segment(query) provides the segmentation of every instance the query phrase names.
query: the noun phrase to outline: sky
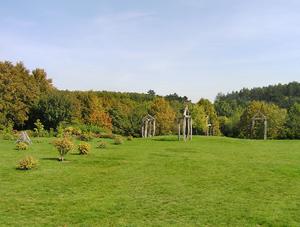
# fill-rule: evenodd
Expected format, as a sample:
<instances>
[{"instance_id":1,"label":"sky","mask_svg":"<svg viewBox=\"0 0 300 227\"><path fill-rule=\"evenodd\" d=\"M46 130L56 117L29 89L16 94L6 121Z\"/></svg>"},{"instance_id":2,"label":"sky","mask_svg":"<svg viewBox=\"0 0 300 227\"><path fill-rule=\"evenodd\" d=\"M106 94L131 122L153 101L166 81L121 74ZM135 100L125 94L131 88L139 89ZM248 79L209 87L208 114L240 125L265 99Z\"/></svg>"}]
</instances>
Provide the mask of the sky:
<instances>
[{"instance_id":1,"label":"sky","mask_svg":"<svg viewBox=\"0 0 300 227\"><path fill-rule=\"evenodd\" d=\"M98 90L144 92L153 89L157 94L164 95L176 93L182 96L186 95L195 102L202 98L213 100L219 92L226 93L246 87L250 88L272 84L300 81L300 0L253 0L249 1L235 0L151 0L147 1L135 0L44 0L14 0L6 1L2 0L0 6L0 61L23 62L28 69L41 68L45 69L57 88L72 90Z\"/></svg>"}]
</instances>

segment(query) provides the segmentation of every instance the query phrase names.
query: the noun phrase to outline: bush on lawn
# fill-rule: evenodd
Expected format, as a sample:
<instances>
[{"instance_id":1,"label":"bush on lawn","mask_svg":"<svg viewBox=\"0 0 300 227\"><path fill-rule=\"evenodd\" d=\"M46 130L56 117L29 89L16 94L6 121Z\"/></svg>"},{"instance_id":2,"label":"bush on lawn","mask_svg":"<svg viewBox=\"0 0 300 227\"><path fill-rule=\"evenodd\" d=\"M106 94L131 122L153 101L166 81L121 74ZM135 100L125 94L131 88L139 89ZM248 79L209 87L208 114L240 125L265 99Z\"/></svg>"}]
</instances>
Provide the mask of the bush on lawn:
<instances>
[{"instance_id":1,"label":"bush on lawn","mask_svg":"<svg viewBox=\"0 0 300 227\"><path fill-rule=\"evenodd\" d=\"M27 143L23 142L18 142L16 145L16 150L27 150L29 147Z\"/></svg>"},{"instance_id":2,"label":"bush on lawn","mask_svg":"<svg viewBox=\"0 0 300 227\"><path fill-rule=\"evenodd\" d=\"M107 142L103 141L100 141L97 147L97 148L102 149L103 149L107 148Z\"/></svg>"},{"instance_id":3,"label":"bush on lawn","mask_svg":"<svg viewBox=\"0 0 300 227\"><path fill-rule=\"evenodd\" d=\"M59 153L60 157L59 158L60 161L64 161L64 157L67 153L73 149L74 145L69 139L65 137L66 138L57 139L54 141L54 145L57 149Z\"/></svg>"},{"instance_id":4,"label":"bush on lawn","mask_svg":"<svg viewBox=\"0 0 300 227\"><path fill-rule=\"evenodd\" d=\"M120 136L116 136L114 140L114 144L116 145L120 145L124 143L123 138Z\"/></svg>"},{"instance_id":5,"label":"bush on lawn","mask_svg":"<svg viewBox=\"0 0 300 227\"><path fill-rule=\"evenodd\" d=\"M31 156L28 156L20 160L17 166L17 169L22 170L29 170L37 167L37 163L38 163L36 159Z\"/></svg>"},{"instance_id":6,"label":"bush on lawn","mask_svg":"<svg viewBox=\"0 0 300 227\"><path fill-rule=\"evenodd\" d=\"M127 139L128 141L132 141L133 140L133 136L128 136Z\"/></svg>"},{"instance_id":7,"label":"bush on lawn","mask_svg":"<svg viewBox=\"0 0 300 227\"><path fill-rule=\"evenodd\" d=\"M78 150L80 155L88 155L86 154L90 153L91 146L90 145L90 144L83 142L81 142L78 146Z\"/></svg>"}]
</instances>

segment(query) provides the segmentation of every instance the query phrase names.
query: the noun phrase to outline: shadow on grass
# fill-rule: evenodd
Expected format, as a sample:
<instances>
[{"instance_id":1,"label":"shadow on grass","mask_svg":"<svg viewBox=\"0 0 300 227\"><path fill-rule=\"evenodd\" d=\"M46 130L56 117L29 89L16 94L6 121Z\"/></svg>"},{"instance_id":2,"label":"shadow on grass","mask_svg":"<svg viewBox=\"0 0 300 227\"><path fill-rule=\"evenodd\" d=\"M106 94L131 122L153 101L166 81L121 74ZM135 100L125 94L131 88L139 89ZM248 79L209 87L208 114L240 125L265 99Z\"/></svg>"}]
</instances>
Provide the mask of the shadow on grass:
<instances>
[{"instance_id":1,"label":"shadow on grass","mask_svg":"<svg viewBox=\"0 0 300 227\"><path fill-rule=\"evenodd\" d=\"M52 158L41 158L41 160L45 160L54 161L59 161L59 159L54 157L50 157Z\"/></svg>"},{"instance_id":2,"label":"shadow on grass","mask_svg":"<svg viewBox=\"0 0 300 227\"><path fill-rule=\"evenodd\" d=\"M152 140L157 141L168 141L169 142L174 141L178 141L178 138L156 138Z\"/></svg>"}]
</instances>

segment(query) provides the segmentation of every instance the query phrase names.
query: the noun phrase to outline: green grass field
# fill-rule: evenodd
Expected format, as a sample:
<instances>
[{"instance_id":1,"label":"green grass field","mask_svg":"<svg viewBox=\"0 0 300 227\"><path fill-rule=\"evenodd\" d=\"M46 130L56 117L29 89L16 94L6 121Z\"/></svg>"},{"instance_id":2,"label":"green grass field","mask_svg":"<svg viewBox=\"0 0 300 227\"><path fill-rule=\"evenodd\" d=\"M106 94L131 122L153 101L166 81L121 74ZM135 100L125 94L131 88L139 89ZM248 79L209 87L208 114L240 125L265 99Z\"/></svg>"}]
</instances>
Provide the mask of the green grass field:
<instances>
[{"instance_id":1,"label":"green grass field","mask_svg":"<svg viewBox=\"0 0 300 227\"><path fill-rule=\"evenodd\" d=\"M113 145L111 140L108 149L96 149L97 138L92 143L93 149L89 156L78 156L75 151L66 155L66 162L57 162L58 153L50 143L52 139L42 139L40 143L35 143L26 151L16 151L14 141L0 141L0 226L7 226L261 226L300 226L300 141L257 141L210 137L195 137L193 141L185 143L176 141L176 137L159 137L148 140L138 139L127 141L122 145ZM16 170L16 162L29 153L40 161L37 169L29 171Z\"/></svg>"}]
</instances>

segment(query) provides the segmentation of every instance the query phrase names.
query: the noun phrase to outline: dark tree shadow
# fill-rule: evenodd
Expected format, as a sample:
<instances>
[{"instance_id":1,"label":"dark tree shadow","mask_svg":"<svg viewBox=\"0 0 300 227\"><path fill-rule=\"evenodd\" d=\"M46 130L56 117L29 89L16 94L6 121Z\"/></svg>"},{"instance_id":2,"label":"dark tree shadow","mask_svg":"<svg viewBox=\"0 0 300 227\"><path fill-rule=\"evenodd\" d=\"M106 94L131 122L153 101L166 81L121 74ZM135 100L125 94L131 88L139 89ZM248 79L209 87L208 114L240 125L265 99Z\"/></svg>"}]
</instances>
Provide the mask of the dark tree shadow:
<instances>
[{"instance_id":1,"label":"dark tree shadow","mask_svg":"<svg viewBox=\"0 0 300 227\"><path fill-rule=\"evenodd\" d=\"M178 138L156 138L152 140L157 141L170 141L168 142L174 141L178 141Z\"/></svg>"}]
</instances>

